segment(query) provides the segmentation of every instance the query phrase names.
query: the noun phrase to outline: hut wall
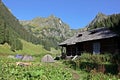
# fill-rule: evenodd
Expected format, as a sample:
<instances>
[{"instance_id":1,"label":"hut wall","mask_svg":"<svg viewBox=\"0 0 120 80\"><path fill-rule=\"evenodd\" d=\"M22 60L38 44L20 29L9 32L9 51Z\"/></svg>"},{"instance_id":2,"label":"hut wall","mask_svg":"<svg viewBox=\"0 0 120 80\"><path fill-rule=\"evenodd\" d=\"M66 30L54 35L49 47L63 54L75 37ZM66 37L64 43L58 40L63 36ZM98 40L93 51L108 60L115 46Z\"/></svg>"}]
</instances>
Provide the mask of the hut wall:
<instances>
[{"instance_id":1,"label":"hut wall","mask_svg":"<svg viewBox=\"0 0 120 80\"><path fill-rule=\"evenodd\" d=\"M93 51L93 42L84 42L83 44L83 48L84 52L92 53Z\"/></svg>"},{"instance_id":2,"label":"hut wall","mask_svg":"<svg viewBox=\"0 0 120 80\"><path fill-rule=\"evenodd\" d=\"M70 45L66 47L66 52L67 56L71 56L71 55L75 56L76 54L76 45Z\"/></svg>"},{"instance_id":3,"label":"hut wall","mask_svg":"<svg viewBox=\"0 0 120 80\"><path fill-rule=\"evenodd\" d=\"M85 42L82 43L83 46L83 50L82 48L83 52L93 53L93 43L98 42L100 43L100 53L115 53L117 49L119 49L118 45L119 47L118 43L119 45L118 41L119 43L118 38L109 38L107 39L97 40ZM79 46L82 44L80 43L79 43ZM80 50L80 47L79 48L78 46L79 50Z\"/></svg>"},{"instance_id":4,"label":"hut wall","mask_svg":"<svg viewBox=\"0 0 120 80\"><path fill-rule=\"evenodd\" d=\"M82 52L84 52L83 45L83 43L77 43L76 46L76 53L77 55L81 55Z\"/></svg>"},{"instance_id":5,"label":"hut wall","mask_svg":"<svg viewBox=\"0 0 120 80\"><path fill-rule=\"evenodd\" d=\"M105 39L90 41L86 42L78 43L74 45L72 45L66 46L66 53L69 57L71 55L75 56L77 54L81 54L81 52L84 52L93 53L93 43L98 42L100 43L100 53L104 54L105 53L110 53L114 54L118 48L119 50L120 48L120 43L119 45L120 41L120 40L117 40L120 38L107 38L109 39Z\"/></svg>"},{"instance_id":6,"label":"hut wall","mask_svg":"<svg viewBox=\"0 0 120 80\"><path fill-rule=\"evenodd\" d=\"M101 53L112 53L112 54L116 52L118 44L116 40L118 39L115 38L108 38L110 39L105 39L100 41L101 45Z\"/></svg>"}]
</instances>

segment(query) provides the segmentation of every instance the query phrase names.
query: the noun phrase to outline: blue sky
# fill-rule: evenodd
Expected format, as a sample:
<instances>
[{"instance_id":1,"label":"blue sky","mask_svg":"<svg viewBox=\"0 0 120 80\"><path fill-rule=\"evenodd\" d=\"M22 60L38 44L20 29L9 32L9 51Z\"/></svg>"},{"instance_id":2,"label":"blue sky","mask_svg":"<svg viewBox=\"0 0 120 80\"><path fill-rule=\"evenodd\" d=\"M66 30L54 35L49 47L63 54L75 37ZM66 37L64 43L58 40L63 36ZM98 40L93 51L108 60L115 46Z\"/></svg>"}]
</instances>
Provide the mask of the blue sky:
<instances>
[{"instance_id":1,"label":"blue sky","mask_svg":"<svg viewBox=\"0 0 120 80\"><path fill-rule=\"evenodd\" d=\"M120 13L120 0L3 0L4 4L11 10L14 15L15 16L20 20L30 20L34 18L39 16L40 17L47 17L51 15L52 14L56 16L57 17L61 18L63 21L64 22L68 24L72 29L76 29L84 27L91 22L98 13L99 12L101 12L107 15L113 14Z\"/></svg>"}]
</instances>

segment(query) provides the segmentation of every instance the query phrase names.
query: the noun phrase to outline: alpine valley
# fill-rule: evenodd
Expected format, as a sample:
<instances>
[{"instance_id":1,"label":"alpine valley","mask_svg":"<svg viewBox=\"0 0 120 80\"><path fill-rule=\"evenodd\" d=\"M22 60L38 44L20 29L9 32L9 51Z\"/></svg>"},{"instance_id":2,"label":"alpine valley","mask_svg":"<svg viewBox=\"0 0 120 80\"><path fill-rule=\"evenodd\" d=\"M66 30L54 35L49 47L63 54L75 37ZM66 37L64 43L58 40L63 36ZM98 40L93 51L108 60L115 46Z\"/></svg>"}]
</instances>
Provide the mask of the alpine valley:
<instances>
[{"instance_id":1,"label":"alpine valley","mask_svg":"<svg viewBox=\"0 0 120 80\"><path fill-rule=\"evenodd\" d=\"M75 30L76 29L71 29L70 26L63 21L59 18L53 15L51 15L47 17L38 17L34 18L31 20L18 20L6 6L0 0L0 53L3 54L14 54L18 53L25 54L40 54L44 53L45 54L49 53L53 53L53 50L55 54L60 53L60 49L58 45L61 42L69 38L75 34L79 32L96 28L101 27L108 27L114 30L114 31L119 33L120 31L119 24L120 26L120 14L118 14L106 15L102 13L98 13L92 21L85 27L84 28Z\"/></svg>"}]
</instances>

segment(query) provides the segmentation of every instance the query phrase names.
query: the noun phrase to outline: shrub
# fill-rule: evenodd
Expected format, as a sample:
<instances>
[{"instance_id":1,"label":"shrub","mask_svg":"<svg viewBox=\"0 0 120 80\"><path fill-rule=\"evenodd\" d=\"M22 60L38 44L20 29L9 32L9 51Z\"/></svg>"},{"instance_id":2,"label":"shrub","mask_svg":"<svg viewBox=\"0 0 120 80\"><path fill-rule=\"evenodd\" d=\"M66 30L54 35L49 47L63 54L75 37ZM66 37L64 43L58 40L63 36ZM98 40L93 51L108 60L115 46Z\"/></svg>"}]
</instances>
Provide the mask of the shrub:
<instances>
[{"instance_id":1,"label":"shrub","mask_svg":"<svg viewBox=\"0 0 120 80\"><path fill-rule=\"evenodd\" d=\"M117 78L117 77L110 74L106 75L102 73L96 73L93 71L87 76L87 80L118 80L120 78Z\"/></svg>"},{"instance_id":2,"label":"shrub","mask_svg":"<svg viewBox=\"0 0 120 80\"><path fill-rule=\"evenodd\" d=\"M70 68L76 69L76 63L74 61L70 60L67 60L63 61L63 65L64 64L66 65Z\"/></svg>"},{"instance_id":3,"label":"shrub","mask_svg":"<svg viewBox=\"0 0 120 80\"><path fill-rule=\"evenodd\" d=\"M98 73L99 72L106 73L117 74L118 73L117 66L116 64L111 63L112 55L110 54L105 54L95 55L94 53L94 55L87 53L82 54L79 58L78 58L72 61L73 60L68 60L64 62L66 65L70 65L68 66L74 69L78 69L76 68L80 69L85 70L88 72L89 72L94 69L96 69Z\"/></svg>"},{"instance_id":4,"label":"shrub","mask_svg":"<svg viewBox=\"0 0 120 80\"><path fill-rule=\"evenodd\" d=\"M106 54L102 55L104 54L97 55L93 54L93 55L89 53L85 53L81 55L79 59L76 59L82 62L88 62L93 63L100 64L108 62L112 61L111 60L111 55L110 54Z\"/></svg>"},{"instance_id":5,"label":"shrub","mask_svg":"<svg viewBox=\"0 0 120 80\"><path fill-rule=\"evenodd\" d=\"M120 54L114 54L112 58L112 62L118 64L120 64Z\"/></svg>"}]
</instances>

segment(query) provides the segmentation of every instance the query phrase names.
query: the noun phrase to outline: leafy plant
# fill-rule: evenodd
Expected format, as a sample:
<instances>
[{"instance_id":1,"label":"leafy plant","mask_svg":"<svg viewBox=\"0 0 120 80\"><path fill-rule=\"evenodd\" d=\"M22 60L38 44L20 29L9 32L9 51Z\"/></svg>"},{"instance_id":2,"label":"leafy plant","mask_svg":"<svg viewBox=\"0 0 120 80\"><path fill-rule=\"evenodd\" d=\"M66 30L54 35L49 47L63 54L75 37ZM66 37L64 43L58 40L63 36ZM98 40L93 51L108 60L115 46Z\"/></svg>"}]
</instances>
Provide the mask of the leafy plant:
<instances>
[{"instance_id":1,"label":"leafy plant","mask_svg":"<svg viewBox=\"0 0 120 80\"><path fill-rule=\"evenodd\" d=\"M9 80L7 79L12 80L72 80L72 75L69 71L69 70L63 68L58 66L56 66L53 64L41 64L40 66L34 62L34 65L28 66L16 66L15 62L17 61L15 60L9 59L9 60L4 58L0 58L0 63L2 63L2 66L0 65L1 68L0 69L2 68L1 73L3 74L0 74L0 79L5 80Z\"/></svg>"}]
</instances>

